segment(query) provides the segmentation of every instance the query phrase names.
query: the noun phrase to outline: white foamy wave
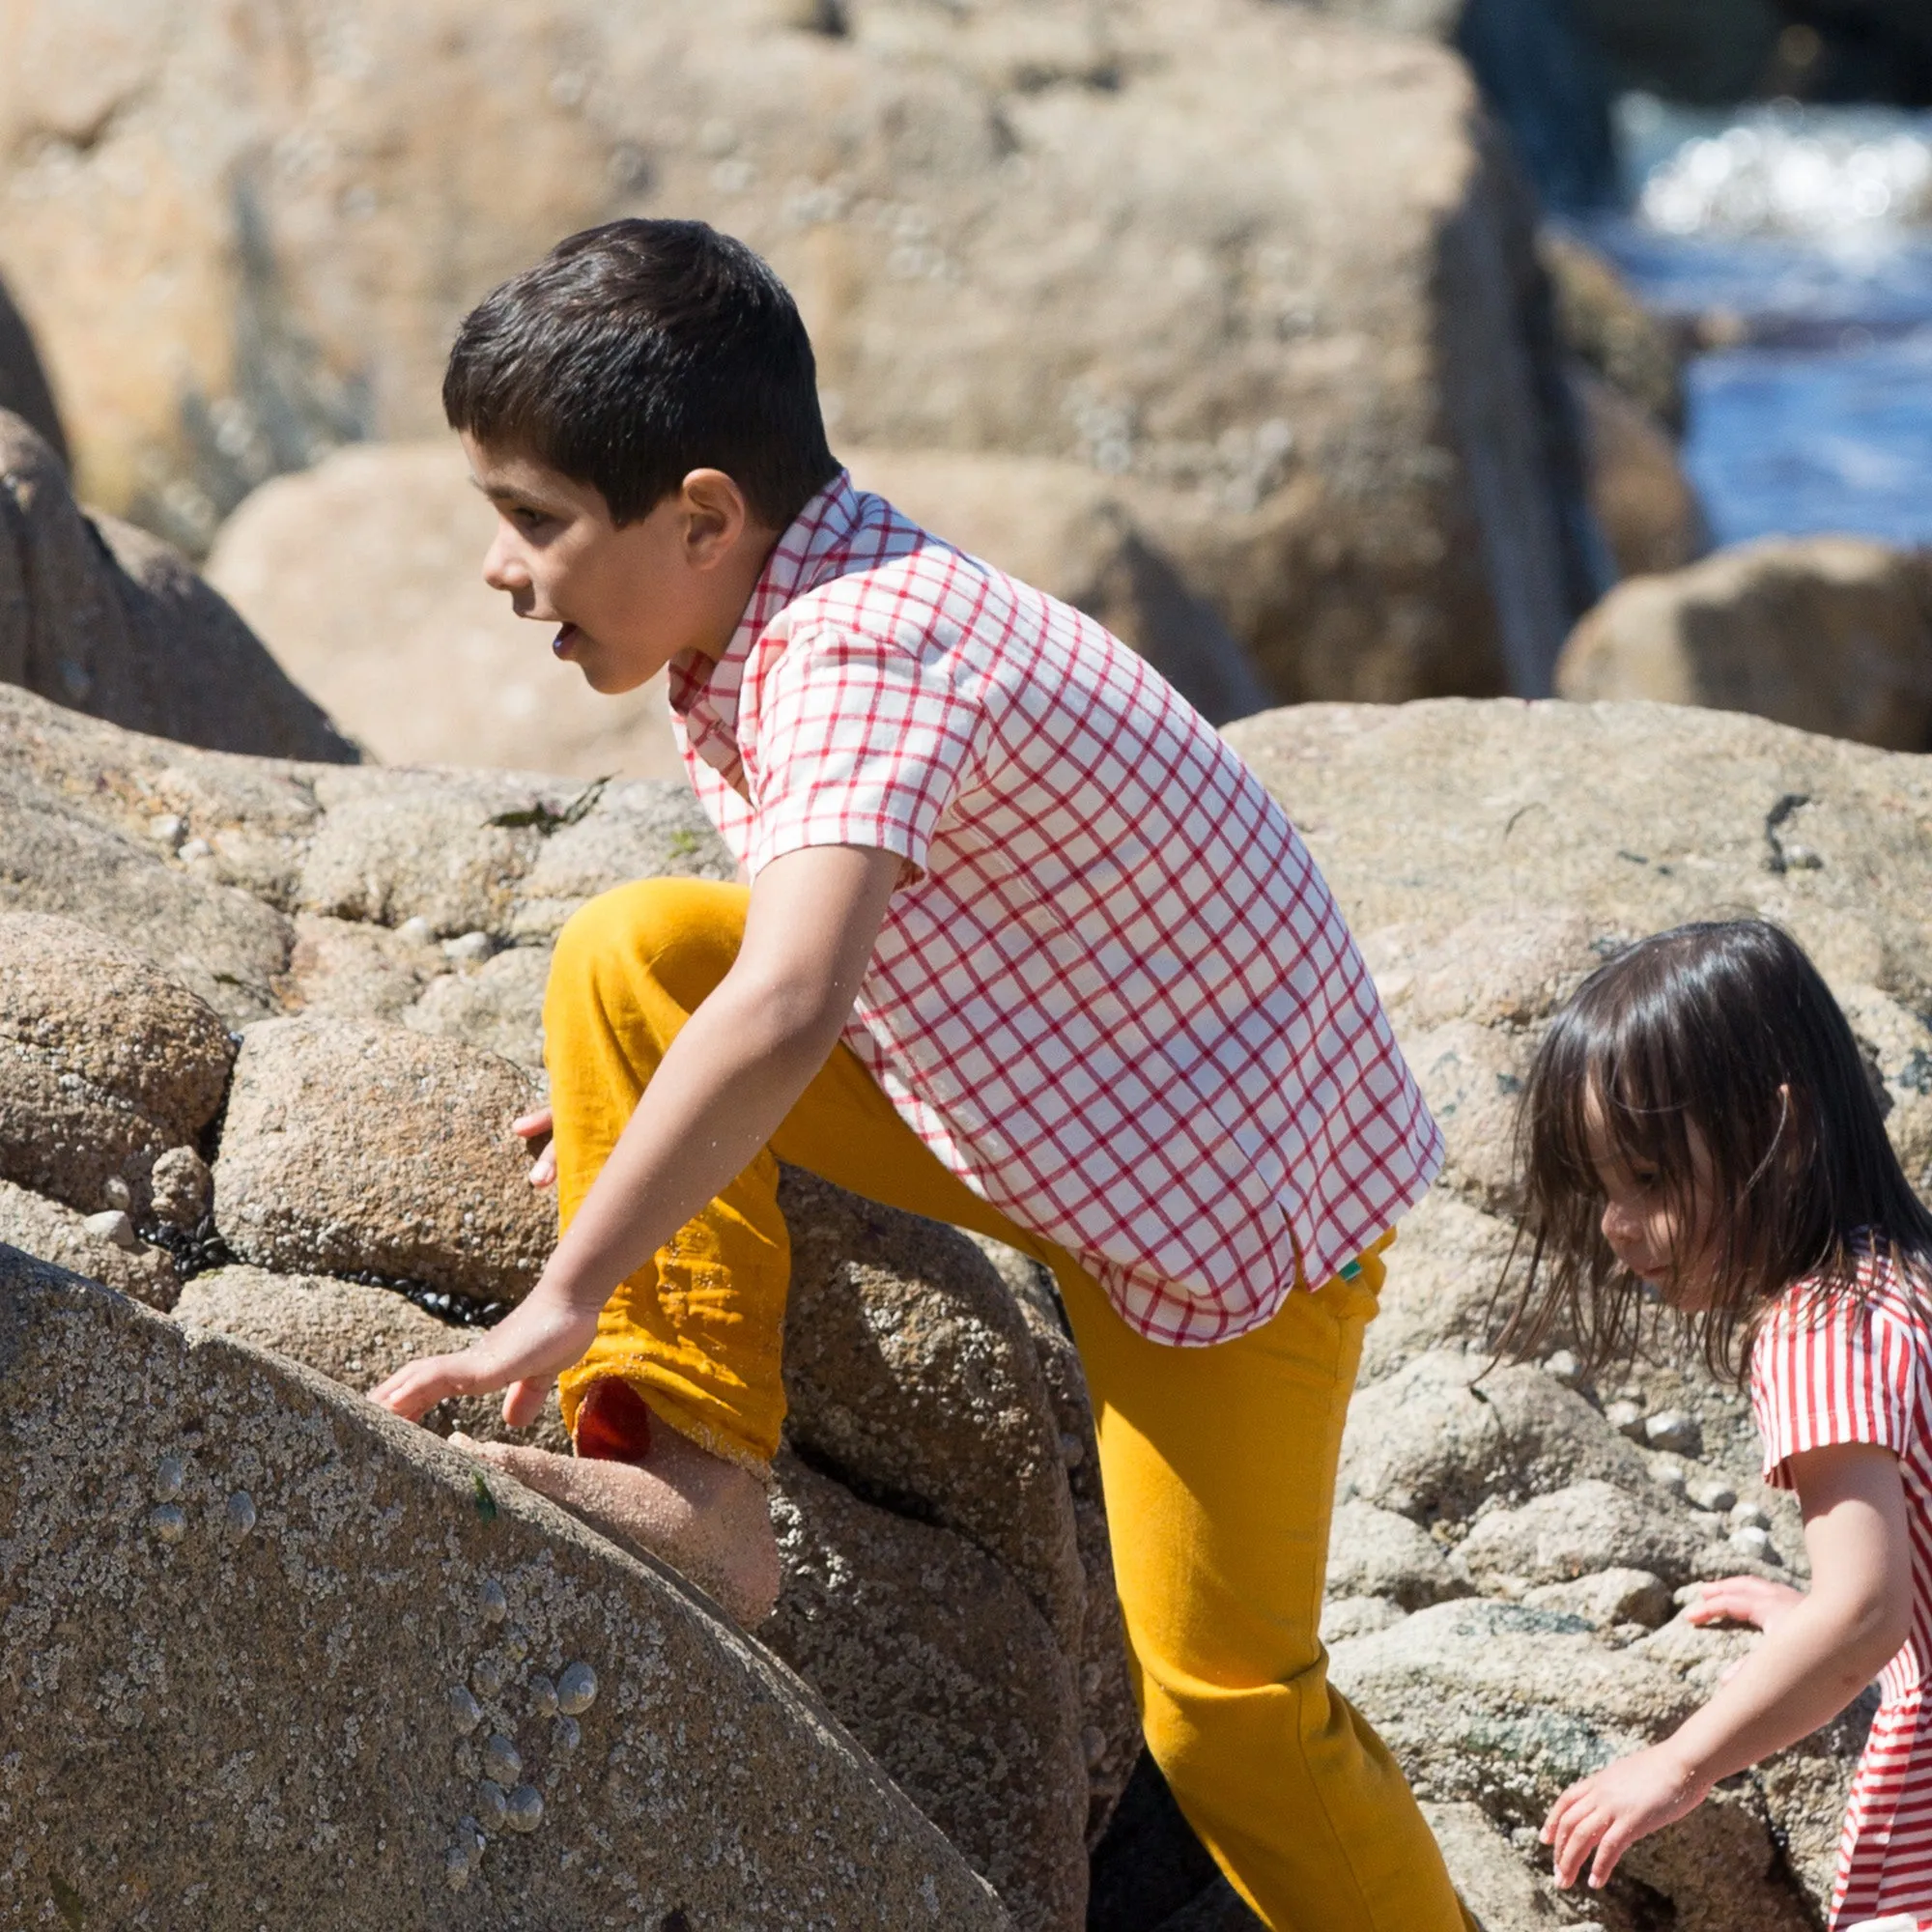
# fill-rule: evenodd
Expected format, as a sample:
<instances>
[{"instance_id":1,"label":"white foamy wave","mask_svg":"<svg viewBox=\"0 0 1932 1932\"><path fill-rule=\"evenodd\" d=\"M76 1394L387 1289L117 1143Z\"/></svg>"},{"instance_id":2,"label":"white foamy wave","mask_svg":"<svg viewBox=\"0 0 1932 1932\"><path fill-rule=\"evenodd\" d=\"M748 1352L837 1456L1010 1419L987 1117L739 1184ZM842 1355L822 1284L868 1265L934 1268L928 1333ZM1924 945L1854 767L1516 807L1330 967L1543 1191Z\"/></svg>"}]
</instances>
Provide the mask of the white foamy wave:
<instances>
[{"instance_id":1,"label":"white foamy wave","mask_svg":"<svg viewBox=\"0 0 1932 1932\"><path fill-rule=\"evenodd\" d=\"M1678 118L1651 103L1638 103L1623 118L1646 121L1644 145L1657 158L1641 172L1634 208L1640 221L1667 234L1780 235L1817 240L1854 241L1932 225L1932 118L1879 110L1805 109L1783 104L1741 111L1726 124L1667 141Z\"/></svg>"}]
</instances>

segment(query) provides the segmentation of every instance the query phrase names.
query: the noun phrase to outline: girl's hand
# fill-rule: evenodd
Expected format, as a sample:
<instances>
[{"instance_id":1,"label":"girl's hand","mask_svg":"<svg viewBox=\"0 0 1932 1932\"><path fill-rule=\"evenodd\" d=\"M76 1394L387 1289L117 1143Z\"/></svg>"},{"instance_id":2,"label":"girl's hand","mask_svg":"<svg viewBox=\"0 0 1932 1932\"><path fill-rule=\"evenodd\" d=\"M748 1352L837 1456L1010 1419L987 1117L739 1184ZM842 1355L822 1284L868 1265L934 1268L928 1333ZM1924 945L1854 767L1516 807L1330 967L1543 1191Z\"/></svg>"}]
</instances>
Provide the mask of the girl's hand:
<instances>
[{"instance_id":1,"label":"girl's hand","mask_svg":"<svg viewBox=\"0 0 1932 1932\"><path fill-rule=\"evenodd\" d=\"M1710 1786L1666 1743L1623 1758L1571 1786L1557 1801L1541 1831L1542 1841L1552 1846L1555 1880L1560 1889L1570 1888L1591 1857L1589 1886L1601 1889L1630 1845L1685 1816L1702 1801Z\"/></svg>"},{"instance_id":2,"label":"girl's hand","mask_svg":"<svg viewBox=\"0 0 1932 1932\"><path fill-rule=\"evenodd\" d=\"M512 1131L527 1142L553 1134L554 1122L553 1109L543 1106L516 1119L512 1123ZM556 1159L554 1142L553 1138L535 1157L528 1176L529 1183L540 1190L554 1185L556 1178Z\"/></svg>"},{"instance_id":3,"label":"girl's hand","mask_svg":"<svg viewBox=\"0 0 1932 1932\"><path fill-rule=\"evenodd\" d=\"M1685 1612L1687 1620L1697 1627L1720 1621L1736 1622L1769 1633L1804 1600L1803 1591L1755 1576L1738 1576L1705 1583Z\"/></svg>"}]
</instances>

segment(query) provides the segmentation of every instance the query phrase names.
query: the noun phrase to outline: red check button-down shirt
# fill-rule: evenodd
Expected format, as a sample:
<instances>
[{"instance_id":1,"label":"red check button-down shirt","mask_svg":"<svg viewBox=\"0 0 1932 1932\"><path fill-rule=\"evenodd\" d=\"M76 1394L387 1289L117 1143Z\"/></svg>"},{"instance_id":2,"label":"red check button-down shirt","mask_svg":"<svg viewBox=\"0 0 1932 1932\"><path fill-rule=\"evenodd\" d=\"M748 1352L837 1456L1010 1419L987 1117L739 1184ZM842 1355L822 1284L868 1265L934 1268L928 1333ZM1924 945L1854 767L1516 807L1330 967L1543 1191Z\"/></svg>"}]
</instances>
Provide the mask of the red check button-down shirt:
<instances>
[{"instance_id":1,"label":"red check button-down shirt","mask_svg":"<svg viewBox=\"0 0 1932 1932\"><path fill-rule=\"evenodd\" d=\"M844 1037L905 1120L964 1183L1018 1223L1076 1254L1132 1327L1160 1343L1198 1347L1236 1336L1269 1319L1297 1282L1320 1285L1361 1253L1419 1198L1441 1163L1441 1143L1330 893L1295 831L1255 775L1166 681L1094 620L941 542L841 476L816 496L777 545L724 656L676 660L669 678L673 723L699 798L750 875L797 848L844 843L897 853L905 865Z\"/></svg>"}]
</instances>

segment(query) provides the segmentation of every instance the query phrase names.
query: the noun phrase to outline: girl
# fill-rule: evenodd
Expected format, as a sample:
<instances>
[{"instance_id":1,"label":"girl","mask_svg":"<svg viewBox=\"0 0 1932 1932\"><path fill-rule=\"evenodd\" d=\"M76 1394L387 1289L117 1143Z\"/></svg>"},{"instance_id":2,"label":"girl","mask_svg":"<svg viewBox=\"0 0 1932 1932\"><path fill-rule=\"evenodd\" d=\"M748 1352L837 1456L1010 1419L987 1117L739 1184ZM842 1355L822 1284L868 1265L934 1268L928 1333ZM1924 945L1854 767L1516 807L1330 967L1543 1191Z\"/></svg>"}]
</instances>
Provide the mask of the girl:
<instances>
[{"instance_id":1,"label":"girl","mask_svg":"<svg viewBox=\"0 0 1932 1932\"><path fill-rule=\"evenodd\" d=\"M1543 1827L1559 1885L1604 1885L1630 1845L1690 1812L1717 1782L1807 1735L1841 1711L1882 1670L1883 1702L1855 1783L1840 1846L1831 1926L1932 1927L1932 1710L1923 1666L1932 1654L1932 1334L1920 1294L1932 1265L1932 1216L1913 1193L1889 1144L1872 1080L1842 1012L1801 948L1775 925L1751 920L1684 926L1644 941L1594 973L1555 1020L1538 1054L1521 1106L1528 1279L1504 1337L1512 1352L1532 1353L1560 1332L1599 1367L1639 1341L1646 1292L1662 1299L1699 1343L1712 1369L1749 1381L1768 1482L1797 1491L1813 1577L1808 1594L1748 1577L1708 1585L1690 1617L1755 1624L1765 1637L1705 1706L1661 1744L1613 1763L1562 1793Z\"/></svg>"}]
</instances>

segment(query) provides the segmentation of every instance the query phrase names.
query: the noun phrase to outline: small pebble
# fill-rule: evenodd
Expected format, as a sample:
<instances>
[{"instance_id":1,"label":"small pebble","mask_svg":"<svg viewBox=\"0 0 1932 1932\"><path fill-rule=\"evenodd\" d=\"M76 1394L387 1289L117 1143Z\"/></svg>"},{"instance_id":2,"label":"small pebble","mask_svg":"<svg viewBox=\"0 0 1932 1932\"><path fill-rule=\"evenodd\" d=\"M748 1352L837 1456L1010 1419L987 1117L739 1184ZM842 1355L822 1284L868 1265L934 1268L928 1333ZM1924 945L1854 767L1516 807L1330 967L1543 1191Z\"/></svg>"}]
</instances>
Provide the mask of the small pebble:
<instances>
[{"instance_id":1,"label":"small pebble","mask_svg":"<svg viewBox=\"0 0 1932 1932\"><path fill-rule=\"evenodd\" d=\"M594 1670L585 1662L571 1663L563 1672L557 1682L557 1707L564 1715L577 1716L590 1708L597 1694L598 1686Z\"/></svg>"},{"instance_id":2,"label":"small pebble","mask_svg":"<svg viewBox=\"0 0 1932 1932\"><path fill-rule=\"evenodd\" d=\"M1107 1740L1104 1732L1099 1727L1089 1725L1083 1730L1082 1739L1087 1763L1090 1769L1096 1768L1106 1756Z\"/></svg>"},{"instance_id":3,"label":"small pebble","mask_svg":"<svg viewBox=\"0 0 1932 1932\"><path fill-rule=\"evenodd\" d=\"M499 1733L491 1736L483 1747L483 1766L486 1776L498 1785L507 1787L515 1784L522 1775L522 1760L511 1740Z\"/></svg>"},{"instance_id":4,"label":"small pebble","mask_svg":"<svg viewBox=\"0 0 1932 1932\"><path fill-rule=\"evenodd\" d=\"M460 1891L466 1889L469 1879L474 1853L467 1846L455 1845L446 1852L444 1865L445 1882L450 1889Z\"/></svg>"},{"instance_id":5,"label":"small pebble","mask_svg":"<svg viewBox=\"0 0 1932 1932\"><path fill-rule=\"evenodd\" d=\"M1070 1433L1061 1435L1060 1449L1064 1466L1070 1470L1078 1467L1085 1462L1086 1448L1080 1437Z\"/></svg>"},{"instance_id":6,"label":"small pebble","mask_svg":"<svg viewBox=\"0 0 1932 1932\"><path fill-rule=\"evenodd\" d=\"M538 1674L530 1678L526 1687L530 1709L533 1715L542 1718L554 1716L557 1706L556 1687L548 1676Z\"/></svg>"},{"instance_id":7,"label":"small pebble","mask_svg":"<svg viewBox=\"0 0 1932 1932\"><path fill-rule=\"evenodd\" d=\"M167 1455L158 1460L155 1480L155 1493L160 1500L172 1500L181 1494L185 1483L185 1471L182 1462L177 1456Z\"/></svg>"},{"instance_id":8,"label":"small pebble","mask_svg":"<svg viewBox=\"0 0 1932 1932\"><path fill-rule=\"evenodd\" d=\"M553 1750L559 1755L566 1755L578 1749L582 1740L582 1730L577 1719L565 1716L557 1716L551 1725L551 1739Z\"/></svg>"},{"instance_id":9,"label":"small pebble","mask_svg":"<svg viewBox=\"0 0 1932 1932\"><path fill-rule=\"evenodd\" d=\"M470 1682L477 1693L484 1698L494 1698L501 1691L505 1679L505 1668L500 1659L491 1653L487 1653L477 1659L471 1669Z\"/></svg>"},{"instance_id":10,"label":"small pebble","mask_svg":"<svg viewBox=\"0 0 1932 1932\"><path fill-rule=\"evenodd\" d=\"M413 916L404 921L397 930L398 937L411 944L427 945L432 941L433 933L429 922L421 916Z\"/></svg>"},{"instance_id":11,"label":"small pebble","mask_svg":"<svg viewBox=\"0 0 1932 1932\"><path fill-rule=\"evenodd\" d=\"M1737 1503L1728 1513L1729 1525L1733 1530L1750 1528L1768 1531L1771 1527L1771 1519L1760 1506L1749 1502Z\"/></svg>"},{"instance_id":12,"label":"small pebble","mask_svg":"<svg viewBox=\"0 0 1932 1932\"><path fill-rule=\"evenodd\" d=\"M188 839L179 847L178 855L184 862L192 863L212 856L213 849L208 840L198 838Z\"/></svg>"},{"instance_id":13,"label":"small pebble","mask_svg":"<svg viewBox=\"0 0 1932 1932\"><path fill-rule=\"evenodd\" d=\"M1653 1461L1650 1467L1650 1473L1654 1481L1675 1494L1682 1495L1686 1493L1686 1473L1681 1463L1671 1457L1660 1456Z\"/></svg>"},{"instance_id":14,"label":"small pebble","mask_svg":"<svg viewBox=\"0 0 1932 1932\"><path fill-rule=\"evenodd\" d=\"M223 1509L227 1529L232 1539L239 1540L252 1533L257 1521L257 1511L250 1494L244 1491L239 1491L229 1496Z\"/></svg>"},{"instance_id":15,"label":"small pebble","mask_svg":"<svg viewBox=\"0 0 1932 1932\"><path fill-rule=\"evenodd\" d=\"M1690 1486L1688 1492L1690 1500L1700 1509L1720 1513L1728 1512L1734 1508L1738 1499L1734 1489L1720 1480L1704 1478Z\"/></svg>"},{"instance_id":16,"label":"small pebble","mask_svg":"<svg viewBox=\"0 0 1932 1932\"><path fill-rule=\"evenodd\" d=\"M1620 1399L1609 1404L1604 1411L1606 1421L1621 1434L1634 1440L1642 1441L1645 1436L1645 1419L1643 1411L1637 1404L1627 1399Z\"/></svg>"},{"instance_id":17,"label":"small pebble","mask_svg":"<svg viewBox=\"0 0 1932 1932\"><path fill-rule=\"evenodd\" d=\"M158 1541L171 1545L178 1544L185 1538L187 1524L185 1513L179 1506L172 1504L161 1504L150 1512L149 1524Z\"/></svg>"},{"instance_id":18,"label":"small pebble","mask_svg":"<svg viewBox=\"0 0 1932 1932\"><path fill-rule=\"evenodd\" d=\"M150 817L146 825L147 836L156 841L172 846L178 842L185 829L184 819L177 814L162 812Z\"/></svg>"},{"instance_id":19,"label":"small pebble","mask_svg":"<svg viewBox=\"0 0 1932 1932\"><path fill-rule=\"evenodd\" d=\"M131 1210L132 1203L131 1191L126 1179L119 1176L111 1176L102 1186L103 1208L128 1212Z\"/></svg>"},{"instance_id":20,"label":"small pebble","mask_svg":"<svg viewBox=\"0 0 1932 1932\"><path fill-rule=\"evenodd\" d=\"M498 1785L488 1780L478 1782L476 1793L477 1804L476 1812L480 1830L485 1833L501 1829L505 1821L507 1809L505 1793Z\"/></svg>"},{"instance_id":21,"label":"small pebble","mask_svg":"<svg viewBox=\"0 0 1932 1932\"><path fill-rule=\"evenodd\" d=\"M522 1662L528 1656L529 1648L527 1638L521 1630L513 1628L504 1634L499 1642L499 1648L511 1663Z\"/></svg>"},{"instance_id":22,"label":"small pebble","mask_svg":"<svg viewBox=\"0 0 1932 1932\"><path fill-rule=\"evenodd\" d=\"M1683 1410L1667 1409L1648 1416L1643 1423L1643 1438L1649 1447L1695 1457L1700 1451L1702 1445L1701 1429L1695 1417Z\"/></svg>"},{"instance_id":23,"label":"small pebble","mask_svg":"<svg viewBox=\"0 0 1932 1932\"><path fill-rule=\"evenodd\" d=\"M1089 1662L1083 1666L1081 1674L1081 1683L1083 1694L1090 1698L1098 1694L1103 1681L1103 1673L1098 1663Z\"/></svg>"},{"instance_id":24,"label":"small pebble","mask_svg":"<svg viewBox=\"0 0 1932 1932\"><path fill-rule=\"evenodd\" d=\"M1543 1364L1545 1372L1566 1385L1575 1387L1580 1378L1581 1371L1579 1361L1573 1351L1560 1349L1548 1357Z\"/></svg>"},{"instance_id":25,"label":"small pebble","mask_svg":"<svg viewBox=\"0 0 1932 1932\"><path fill-rule=\"evenodd\" d=\"M1767 1530L1748 1526L1733 1530L1728 1539L1728 1546L1742 1556L1769 1564L1776 1564L1781 1561Z\"/></svg>"},{"instance_id":26,"label":"small pebble","mask_svg":"<svg viewBox=\"0 0 1932 1932\"><path fill-rule=\"evenodd\" d=\"M480 1723L483 1713L480 1705L466 1686L459 1684L450 1688L447 1700L452 1724L459 1736L469 1736Z\"/></svg>"},{"instance_id":27,"label":"small pebble","mask_svg":"<svg viewBox=\"0 0 1932 1932\"><path fill-rule=\"evenodd\" d=\"M485 1621L495 1623L502 1621L508 1613L507 1598L500 1582L494 1578L486 1578L480 1587L478 1595L479 1612Z\"/></svg>"},{"instance_id":28,"label":"small pebble","mask_svg":"<svg viewBox=\"0 0 1932 1932\"><path fill-rule=\"evenodd\" d=\"M523 1833L533 1832L540 1826L545 1805L541 1795L532 1785L521 1784L509 1793L506 1803L506 1822L510 1829Z\"/></svg>"},{"instance_id":29,"label":"small pebble","mask_svg":"<svg viewBox=\"0 0 1932 1932\"><path fill-rule=\"evenodd\" d=\"M444 942L441 949L444 957L456 964L480 964L492 957L497 949L490 935L479 930L472 930Z\"/></svg>"},{"instance_id":30,"label":"small pebble","mask_svg":"<svg viewBox=\"0 0 1932 1932\"><path fill-rule=\"evenodd\" d=\"M140 1250L142 1244L127 1212L119 1208L107 1208L84 1217L83 1227L90 1236L131 1252Z\"/></svg>"}]
</instances>

